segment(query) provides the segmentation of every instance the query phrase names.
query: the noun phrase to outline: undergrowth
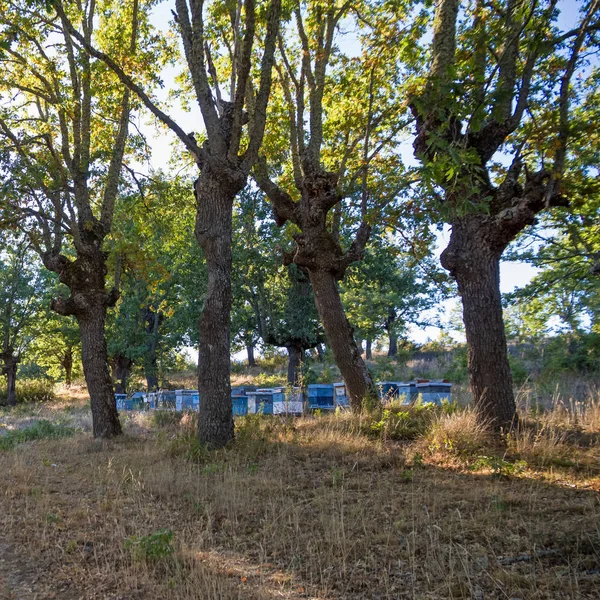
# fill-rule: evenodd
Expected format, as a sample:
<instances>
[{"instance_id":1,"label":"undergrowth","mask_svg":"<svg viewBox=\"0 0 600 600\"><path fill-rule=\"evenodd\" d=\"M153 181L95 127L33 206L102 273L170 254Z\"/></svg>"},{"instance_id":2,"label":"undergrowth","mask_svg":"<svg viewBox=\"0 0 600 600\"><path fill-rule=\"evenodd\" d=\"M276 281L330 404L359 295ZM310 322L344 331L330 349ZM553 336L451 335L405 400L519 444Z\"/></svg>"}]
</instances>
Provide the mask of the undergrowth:
<instances>
[{"instance_id":1,"label":"undergrowth","mask_svg":"<svg viewBox=\"0 0 600 600\"><path fill-rule=\"evenodd\" d=\"M61 424L53 423L47 420L41 420L28 427L9 431L0 438L0 450L9 450L22 443L36 440L56 438L61 438L73 436L76 432L74 428Z\"/></svg>"}]
</instances>

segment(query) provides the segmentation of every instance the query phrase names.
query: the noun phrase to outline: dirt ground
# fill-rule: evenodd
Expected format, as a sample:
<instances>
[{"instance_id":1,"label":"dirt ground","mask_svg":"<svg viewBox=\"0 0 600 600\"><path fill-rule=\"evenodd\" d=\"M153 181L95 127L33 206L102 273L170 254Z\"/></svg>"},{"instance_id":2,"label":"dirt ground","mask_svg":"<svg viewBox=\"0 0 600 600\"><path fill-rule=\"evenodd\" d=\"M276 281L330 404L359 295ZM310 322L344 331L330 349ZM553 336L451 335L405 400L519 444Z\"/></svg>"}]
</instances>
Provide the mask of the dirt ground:
<instances>
[{"instance_id":1,"label":"dirt ground","mask_svg":"<svg viewBox=\"0 0 600 600\"><path fill-rule=\"evenodd\" d=\"M193 442L193 424L166 420L159 425L146 413L125 416L126 435L118 441L102 442L89 437L87 408L78 404L45 408L42 416L78 427L75 436L26 442L0 453L0 599L49 599L332 599L596 599L600 597L600 452L593 441L581 447L565 440L552 446L553 454L533 452L535 440L517 456L493 453L491 448L469 457L437 445L435 436L406 442L376 438L358 433L336 416L281 421L264 417L238 423L237 442L229 449L209 454ZM32 414L12 415L11 427Z\"/></svg>"}]
</instances>

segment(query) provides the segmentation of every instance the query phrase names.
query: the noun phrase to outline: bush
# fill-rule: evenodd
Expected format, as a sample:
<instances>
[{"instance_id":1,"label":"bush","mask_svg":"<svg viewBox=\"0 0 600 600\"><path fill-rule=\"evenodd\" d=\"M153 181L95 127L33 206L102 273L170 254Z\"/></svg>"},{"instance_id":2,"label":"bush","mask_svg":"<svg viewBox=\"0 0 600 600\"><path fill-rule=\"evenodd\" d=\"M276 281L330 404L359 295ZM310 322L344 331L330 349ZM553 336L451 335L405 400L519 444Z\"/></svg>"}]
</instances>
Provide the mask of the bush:
<instances>
[{"instance_id":1,"label":"bush","mask_svg":"<svg viewBox=\"0 0 600 600\"><path fill-rule=\"evenodd\" d=\"M257 386L266 388L271 387L285 386L287 382L287 376L283 374L274 374L260 373L254 380Z\"/></svg>"},{"instance_id":2,"label":"bush","mask_svg":"<svg viewBox=\"0 0 600 600\"><path fill-rule=\"evenodd\" d=\"M441 408L443 413L435 418L432 426L426 437L427 446L430 454L447 454L465 458L471 457L478 454L491 443L490 433L478 422L474 411L470 409L460 409L454 404L449 403Z\"/></svg>"},{"instance_id":3,"label":"bush","mask_svg":"<svg viewBox=\"0 0 600 600\"><path fill-rule=\"evenodd\" d=\"M452 362L447 370L443 374L443 378L456 383L462 383L466 381L468 376L467 355L467 348L465 344L453 351Z\"/></svg>"},{"instance_id":4,"label":"bush","mask_svg":"<svg viewBox=\"0 0 600 600\"><path fill-rule=\"evenodd\" d=\"M260 359L256 361L257 363L263 371L267 371L272 373L276 371L286 369L287 365L287 357L285 354L277 352L270 353L265 350L265 353Z\"/></svg>"},{"instance_id":5,"label":"bush","mask_svg":"<svg viewBox=\"0 0 600 600\"><path fill-rule=\"evenodd\" d=\"M509 362L511 370L513 381L516 385L521 385L528 379L529 375L528 371L524 363L519 357L509 354Z\"/></svg>"},{"instance_id":6,"label":"bush","mask_svg":"<svg viewBox=\"0 0 600 600\"><path fill-rule=\"evenodd\" d=\"M148 535L140 537L132 536L125 541L125 548L131 552L132 558L136 561L150 562L168 557L174 553L174 548L172 543L173 533L171 529L162 529Z\"/></svg>"},{"instance_id":7,"label":"bush","mask_svg":"<svg viewBox=\"0 0 600 600\"><path fill-rule=\"evenodd\" d=\"M417 403L409 407L389 405L389 407L372 413L373 419L367 423L367 433L379 436L383 439L402 440L412 440L426 433L431 426L434 416L437 412L435 406L431 404L425 404Z\"/></svg>"},{"instance_id":8,"label":"bush","mask_svg":"<svg viewBox=\"0 0 600 600\"><path fill-rule=\"evenodd\" d=\"M55 400L56 396L54 390L54 385L51 381L42 379L34 380L17 380L16 387L17 404L27 403L46 402ZM7 402L7 391L6 382L0 386L0 405L5 405Z\"/></svg>"}]
</instances>

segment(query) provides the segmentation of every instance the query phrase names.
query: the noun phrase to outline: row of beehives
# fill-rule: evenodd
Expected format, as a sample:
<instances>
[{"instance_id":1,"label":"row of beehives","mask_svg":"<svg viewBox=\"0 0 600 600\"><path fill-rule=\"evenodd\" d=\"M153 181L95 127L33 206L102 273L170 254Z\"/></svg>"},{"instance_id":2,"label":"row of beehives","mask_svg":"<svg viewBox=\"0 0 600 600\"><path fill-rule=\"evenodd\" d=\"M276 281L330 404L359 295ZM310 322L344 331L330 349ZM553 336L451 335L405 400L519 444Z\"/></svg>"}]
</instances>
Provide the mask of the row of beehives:
<instances>
[{"instance_id":1,"label":"row of beehives","mask_svg":"<svg viewBox=\"0 0 600 600\"><path fill-rule=\"evenodd\" d=\"M344 382L332 384L312 384L307 386L306 393L299 389L276 388L232 387L232 402L233 414L239 416L258 413L269 414L301 414L308 411L344 409L350 406L349 400ZM425 403L441 404L445 400L450 401L451 383L444 381L419 380L408 382L381 382L377 384L382 402L399 402L408 405L419 400ZM150 393L137 392L128 397L124 394L116 394L117 410L149 410L153 409L198 410L200 402L199 392L195 390L178 390L172 391L163 390Z\"/></svg>"}]
</instances>

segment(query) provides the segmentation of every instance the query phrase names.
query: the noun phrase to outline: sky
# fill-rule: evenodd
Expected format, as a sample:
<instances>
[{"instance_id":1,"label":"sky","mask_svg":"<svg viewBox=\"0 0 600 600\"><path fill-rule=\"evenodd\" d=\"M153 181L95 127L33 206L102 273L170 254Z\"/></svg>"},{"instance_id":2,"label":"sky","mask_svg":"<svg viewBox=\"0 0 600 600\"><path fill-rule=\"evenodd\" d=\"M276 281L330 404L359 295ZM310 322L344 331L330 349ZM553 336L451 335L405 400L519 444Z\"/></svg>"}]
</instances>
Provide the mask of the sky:
<instances>
[{"instance_id":1,"label":"sky","mask_svg":"<svg viewBox=\"0 0 600 600\"><path fill-rule=\"evenodd\" d=\"M157 125L155 120L144 115L138 119L138 127L147 137L151 146L151 168L167 168L174 146L178 143L174 135L163 127ZM507 293L527 284L537 272L533 266L524 263L504 261L501 264L500 281L502 293ZM187 132L199 132L203 127L199 110L196 104L192 103L189 111L184 111L175 102L167 112ZM165 31L172 19L171 10L173 2L161 2L156 6L152 20L153 24L159 29ZM571 28L577 19L577 3L573 0L563 0L558 3L561 9L560 26L564 28ZM420 343L439 337L440 329L436 327L419 328L410 327L409 337L416 342ZM168 90L175 86L174 79L180 68L171 66L163 70L161 76L166 85L156 96L161 100L167 100ZM458 298L453 298L444 302L439 308L442 322L447 322L451 310L457 306ZM446 246L449 239L450 228L446 227L438 234L436 253L438 256ZM408 163L415 163L410 142L402 153L404 160ZM352 36L347 34L342 43L347 51L352 52Z\"/></svg>"}]
</instances>

